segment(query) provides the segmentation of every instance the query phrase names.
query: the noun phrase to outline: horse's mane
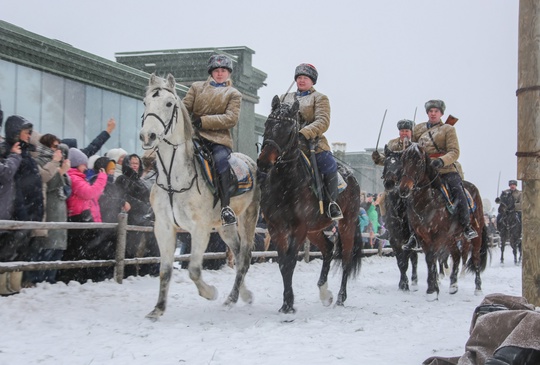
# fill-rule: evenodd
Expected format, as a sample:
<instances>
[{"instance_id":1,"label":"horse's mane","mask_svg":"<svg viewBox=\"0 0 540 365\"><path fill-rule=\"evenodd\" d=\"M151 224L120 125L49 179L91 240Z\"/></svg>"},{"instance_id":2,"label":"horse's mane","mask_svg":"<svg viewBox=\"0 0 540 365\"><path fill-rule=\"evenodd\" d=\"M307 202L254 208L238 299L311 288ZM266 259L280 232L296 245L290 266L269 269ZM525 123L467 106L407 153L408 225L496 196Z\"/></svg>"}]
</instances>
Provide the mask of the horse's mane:
<instances>
[{"instance_id":1,"label":"horse's mane","mask_svg":"<svg viewBox=\"0 0 540 365\"><path fill-rule=\"evenodd\" d=\"M412 143L403 153L402 157L403 167L407 161L412 161L417 154L420 157L417 159L423 159L425 166L426 170L426 174L428 178L431 183L431 187L435 189L440 189L442 185L439 172L435 168L431 166L431 159L426 151L422 146L417 143Z\"/></svg>"}]
</instances>

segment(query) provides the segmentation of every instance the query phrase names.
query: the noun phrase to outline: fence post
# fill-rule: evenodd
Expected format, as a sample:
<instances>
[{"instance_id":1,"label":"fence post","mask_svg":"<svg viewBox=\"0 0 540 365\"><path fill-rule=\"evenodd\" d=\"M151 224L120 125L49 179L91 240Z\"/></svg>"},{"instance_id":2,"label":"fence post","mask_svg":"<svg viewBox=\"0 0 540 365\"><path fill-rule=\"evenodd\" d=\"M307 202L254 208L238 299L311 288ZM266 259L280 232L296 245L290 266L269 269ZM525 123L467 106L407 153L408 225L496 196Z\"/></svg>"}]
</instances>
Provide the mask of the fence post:
<instances>
[{"instance_id":1,"label":"fence post","mask_svg":"<svg viewBox=\"0 0 540 365\"><path fill-rule=\"evenodd\" d=\"M124 276L125 258L126 239L127 231L127 213L123 212L118 214L117 240L115 260L116 262L114 272L115 281L120 284L122 284L123 276Z\"/></svg>"},{"instance_id":2,"label":"fence post","mask_svg":"<svg viewBox=\"0 0 540 365\"><path fill-rule=\"evenodd\" d=\"M304 261L307 263L309 263L310 257L310 243L309 239L306 239L304 242Z\"/></svg>"}]
</instances>

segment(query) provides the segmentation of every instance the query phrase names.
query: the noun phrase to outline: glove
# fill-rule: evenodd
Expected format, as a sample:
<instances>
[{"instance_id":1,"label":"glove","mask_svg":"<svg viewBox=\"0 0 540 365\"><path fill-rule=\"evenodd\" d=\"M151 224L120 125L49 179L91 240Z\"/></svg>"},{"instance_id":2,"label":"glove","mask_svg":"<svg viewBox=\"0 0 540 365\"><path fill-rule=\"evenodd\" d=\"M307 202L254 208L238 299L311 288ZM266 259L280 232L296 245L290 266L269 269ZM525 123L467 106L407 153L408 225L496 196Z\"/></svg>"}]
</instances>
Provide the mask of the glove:
<instances>
[{"instance_id":1,"label":"glove","mask_svg":"<svg viewBox=\"0 0 540 365\"><path fill-rule=\"evenodd\" d=\"M196 129L202 129L202 121L200 117L197 118L192 122L192 126Z\"/></svg>"},{"instance_id":2,"label":"glove","mask_svg":"<svg viewBox=\"0 0 540 365\"><path fill-rule=\"evenodd\" d=\"M299 135L298 140L301 145L308 146L309 148L309 144L308 141L305 136L301 133L299 133Z\"/></svg>"},{"instance_id":3,"label":"glove","mask_svg":"<svg viewBox=\"0 0 540 365\"><path fill-rule=\"evenodd\" d=\"M431 161L431 166L435 168L435 169L439 169L444 166L442 159L438 158L435 159Z\"/></svg>"},{"instance_id":4,"label":"glove","mask_svg":"<svg viewBox=\"0 0 540 365\"><path fill-rule=\"evenodd\" d=\"M500 203L500 199L498 196L495 200L495 203L498 204Z\"/></svg>"},{"instance_id":5,"label":"glove","mask_svg":"<svg viewBox=\"0 0 540 365\"><path fill-rule=\"evenodd\" d=\"M377 164L380 162L381 158L381 156L380 154L376 149L372 154L371 156L374 163Z\"/></svg>"}]
</instances>

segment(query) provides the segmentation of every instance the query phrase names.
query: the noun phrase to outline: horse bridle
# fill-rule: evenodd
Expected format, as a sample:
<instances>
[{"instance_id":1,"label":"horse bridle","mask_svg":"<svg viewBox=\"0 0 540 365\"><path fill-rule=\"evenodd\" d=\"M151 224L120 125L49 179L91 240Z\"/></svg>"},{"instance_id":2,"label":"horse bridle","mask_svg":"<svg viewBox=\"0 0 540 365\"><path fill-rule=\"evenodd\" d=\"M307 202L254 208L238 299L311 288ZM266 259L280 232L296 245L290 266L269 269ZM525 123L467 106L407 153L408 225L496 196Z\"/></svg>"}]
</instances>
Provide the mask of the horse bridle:
<instances>
[{"instance_id":1,"label":"horse bridle","mask_svg":"<svg viewBox=\"0 0 540 365\"><path fill-rule=\"evenodd\" d=\"M170 145L174 145L168 141L165 137L169 131L172 127L174 121L177 125L178 111L178 106L175 102L168 124L158 115L154 113L143 114L142 118L142 122L141 126L144 126L145 119L151 116L157 119L162 125L164 129L162 141L163 140ZM161 88L156 88L152 90L153 96L155 96L155 93L163 90L167 91L172 94L177 102L178 98L174 91L170 90L166 88L160 87Z\"/></svg>"},{"instance_id":2,"label":"horse bridle","mask_svg":"<svg viewBox=\"0 0 540 365\"><path fill-rule=\"evenodd\" d=\"M297 152L292 158L286 159L286 154L290 151L293 144L298 137L298 133L299 131L298 126L298 122L296 118L282 116L280 115L270 114L268 118L269 120L282 121L286 121L294 123L293 133L291 133L289 138L287 142L283 148L276 142L272 139L268 139L265 135L261 148L261 152L267 145L273 146L277 151L279 156L278 157L276 163L283 162L287 162L295 159L299 156Z\"/></svg>"},{"instance_id":3,"label":"horse bridle","mask_svg":"<svg viewBox=\"0 0 540 365\"><path fill-rule=\"evenodd\" d=\"M418 184L418 180L417 178L413 178L407 174L406 174L404 170L401 178L406 177L412 181L413 182L413 186L412 190L420 190L430 186L437 178L440 174L438 170L437 171L435 175L435 176L424 185L420 186L416 185ZM424 157L421 161L421 164L424 172L427 176L427 167L426 160Z\"/></svg>"},{"instance_id":4,"label":"horse bridle","mask_svg":"<svg viewBox=\"0 0 540 365\"><path fill-rule=\"evenodd\" d=\"M188 187L177 190L172 187L172 177L171 172L175 157L176 152L179 146L186 142L175 144L169 141L166 136L173 125L177 125L178 115L178 97L174 92L166 88L157 88L151 91L154 92L164 90L170 92L175 98L176 102L174 105L173 111L167 124L162 120L160 116L154 113L150 113L143 115L142 126L144 126L144 123L147 117L152 116L156 118L164 127L163 137L159 141L163 141L172 147L173 151L168 171L159 150L159 143L154 148L166 177L167 182L167 186L158 182L159 176L159 172L157 174L155 182L157 186L166 191L168 195L174 222L179 227L174 214L173 197L176 192L179 194L191 190L191 189L197 180L197 189L200 195L201 194L197 179L198 175L196 167L195 156L193 156L193 161L195 173Z\"/></svg>"}]
</instances>

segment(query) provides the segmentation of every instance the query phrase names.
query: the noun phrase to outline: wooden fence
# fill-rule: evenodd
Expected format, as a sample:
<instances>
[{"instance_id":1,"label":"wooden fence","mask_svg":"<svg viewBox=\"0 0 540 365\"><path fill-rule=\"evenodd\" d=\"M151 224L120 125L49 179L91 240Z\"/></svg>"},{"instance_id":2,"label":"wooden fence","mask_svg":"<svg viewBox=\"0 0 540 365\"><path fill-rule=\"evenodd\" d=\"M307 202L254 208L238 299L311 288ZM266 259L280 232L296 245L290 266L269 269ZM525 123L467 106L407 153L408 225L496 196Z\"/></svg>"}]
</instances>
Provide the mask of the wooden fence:
<instances>
[{"instance_id":1,"label":"wooden fence","mask_svg":"<svg viewBox=\"0 0 540 365\"><path fill-rule=\"evenodd\" d=\"M117 229L117 241L115 258L106 260L53 261L25 262L20 261L6 262L0 262L0 274L7 272L61 269L67 269L97 267L114 267L114 278L116 282L122 283L125 265L135 265L160 263L160 257L125 258L126 239L127 231L153 232L153 227L136 226L127 224L127 213L120 213L118 217L118 223L101 223L47 222L29 222L5 220L0 220L0 230L41 229ZM384 248L380 244L378 248L362 250L364 255L387 254L392 252L392 248ZM251 253L253 258L277 258L277 251L255 251ZM321 252L313 252L309 250L309 242L299 254L307 261L312 257L321 257ZM205 253L202 259L221 259L226 258L226 252ZM191 254L175 255L175 262L189 261ZM257 233L266 233L265 229L257 228ZM371 237L366 232L363 237Z\"/></svg>"}]
</instances>

